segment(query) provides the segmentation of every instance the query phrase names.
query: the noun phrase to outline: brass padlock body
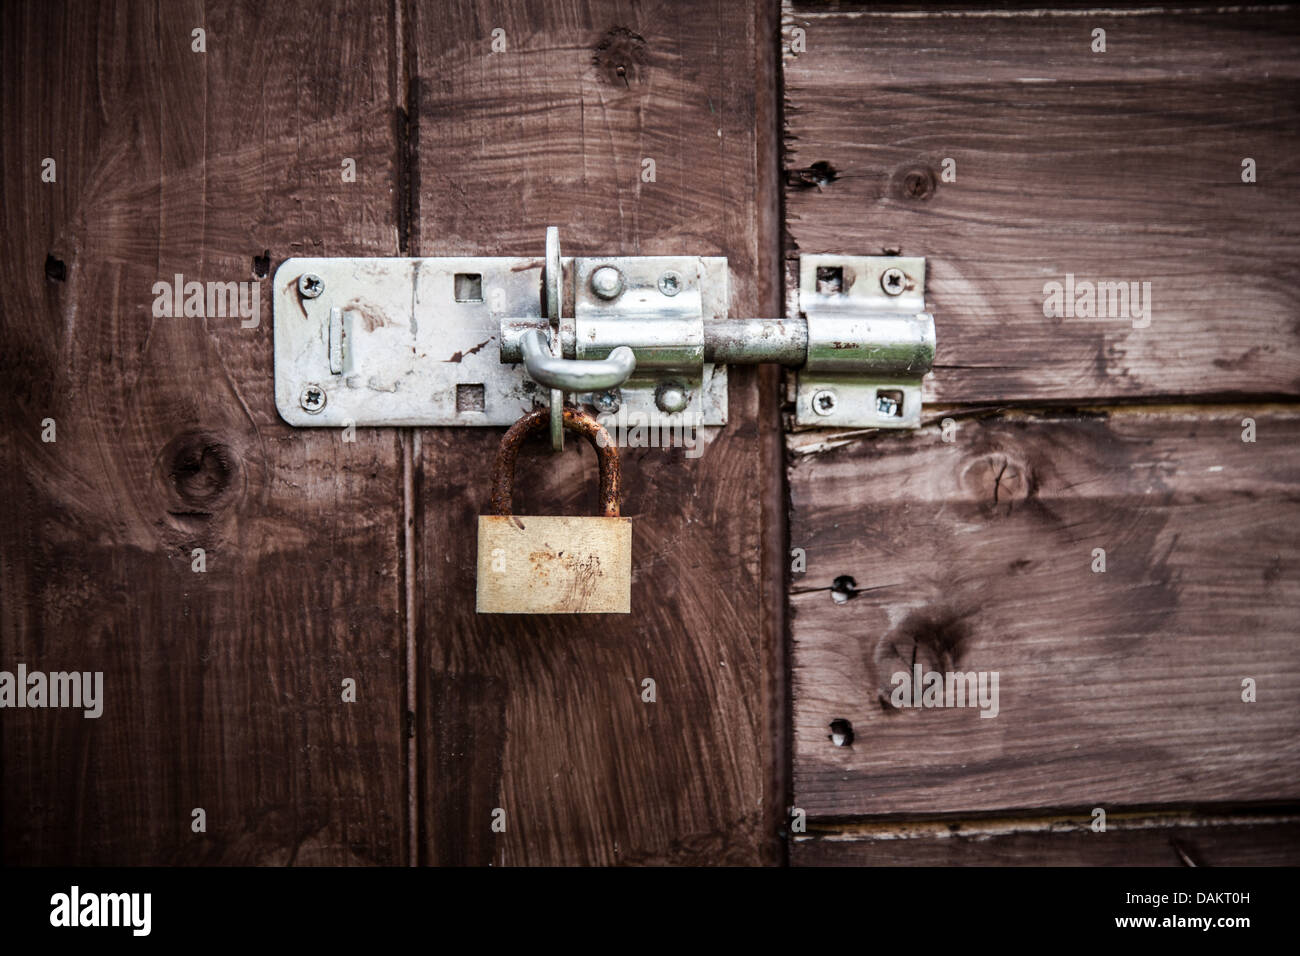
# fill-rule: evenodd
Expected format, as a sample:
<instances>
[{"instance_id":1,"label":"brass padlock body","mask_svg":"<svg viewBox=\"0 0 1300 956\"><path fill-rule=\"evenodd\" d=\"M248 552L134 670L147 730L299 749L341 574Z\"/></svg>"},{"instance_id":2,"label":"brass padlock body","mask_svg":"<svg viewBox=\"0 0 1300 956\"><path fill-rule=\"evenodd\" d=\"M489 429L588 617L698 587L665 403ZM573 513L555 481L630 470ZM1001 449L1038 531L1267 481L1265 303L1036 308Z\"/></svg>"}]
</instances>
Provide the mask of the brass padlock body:
<instances>
[{"instance_id":1,"label":"brass padlock body","mask_svg":"<svg viewBox=\"0 0 1300 956\"><path fill-rule=\"evenodd\" d=\"M504 437L493 470L492 514L478 517L477 612L483 613L548 614L573 613L630 613L631 521L618 515L619 467L617 452L605 430L588 415L567 407L564 411L564 427L585 436L595 449L600 462L603 517L521 516L511 515L514 468L519 446L528 434L544 430L549 423L549 410L543 408L521 419Z\"/></svg>"}]
</instances>

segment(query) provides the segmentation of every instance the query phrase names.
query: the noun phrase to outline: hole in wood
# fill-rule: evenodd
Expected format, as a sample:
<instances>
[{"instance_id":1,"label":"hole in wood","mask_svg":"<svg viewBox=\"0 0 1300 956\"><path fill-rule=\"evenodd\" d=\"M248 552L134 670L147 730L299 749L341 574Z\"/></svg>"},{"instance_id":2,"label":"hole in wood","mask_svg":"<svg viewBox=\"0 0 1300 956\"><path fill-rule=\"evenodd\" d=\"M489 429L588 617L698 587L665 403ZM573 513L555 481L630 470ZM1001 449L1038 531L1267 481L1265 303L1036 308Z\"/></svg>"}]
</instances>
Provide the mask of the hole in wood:
<instances>
[{"instance_id":1,"label":"hole in wood","mask_svg":"<svg viewBox=\"0 0 1300 956\"><path fill-rule=\"evenodd\" d=\"M837 266L824 267L820 266L816 268L816 285L818 294L827 295L839 295L844 293L844 282L843 267Z\"/></svg>"},{"instance_id":2,"label":"hole in wood","mask_svg":"<svg viewBox=\"0 0 1300 956\"><path fill-rule=\"evenodd\" d=\"M832 584L831 595L834 602L842 605L856 595L856 581L852 576L842 575L835 578Z\"/></svg>"},{"instance_id":3,"label":"hole in wood","mask_svg":"<svg viewBox=\"0 0 1300 956\"><path fill-rule=\"evenodd\" d=\"M60 282L65 281L67 272L65 263L51 254L48 254L44 267L46 277L52 280Z\"/></svg>"},{"instance_id":4,"label":"hole in wood","mask_svg":"<svg viewBox=\"0 0 1300 956\"><path fill-rule=\"evenodd\" d=\"M485 410L485 386L480 383L469 383L467 384L457 384L456 389L456 408L458 412L481 412Z\"/></svg>"},{"instance_id":5,"label":"hole in wood","mask_svg":"<svg viewBox=\"0 0 1300 956\"><path fill-rule=\"evenodd\" d=\"M483 302L481 274L457 273L454 276L454 297L456 302Z\"/></svg>"},{"instance_id":6,"label":"hole in wood","mask_svg":"<svg viewBox=\"0 0 1300 956\"><path fill-rule=\"evenodd\" d=\"M266 278L269 273L270 267L270 257L269 250L265 250L261 256L254 255L253 260L253 271L255 278L260 279Z\"/></svg>"},{"instance_id":7,"label":"hole in wood","mask_svg":"<svg viewBox=\"0 0 1300 956\"><path fill-rule=\"evenodd\" d=\"M825 161L817 161L807 167L787 170L786 175L787 185L792 188L801 189L816 188L820 190L834 182L838 177L838 172L831 164Z\"/></svg>"},{"instance_id":8,"label":"hole in wood","mask_svg":"<svg viewBox=\"0 0 1300 956\"><path fill-rule=\"evenodd\" d=\"M851 723L844 719L835 719L830 722L830 739L835 746L839 747L852 746L854 735Z\"/></svg>"}]
</instances>

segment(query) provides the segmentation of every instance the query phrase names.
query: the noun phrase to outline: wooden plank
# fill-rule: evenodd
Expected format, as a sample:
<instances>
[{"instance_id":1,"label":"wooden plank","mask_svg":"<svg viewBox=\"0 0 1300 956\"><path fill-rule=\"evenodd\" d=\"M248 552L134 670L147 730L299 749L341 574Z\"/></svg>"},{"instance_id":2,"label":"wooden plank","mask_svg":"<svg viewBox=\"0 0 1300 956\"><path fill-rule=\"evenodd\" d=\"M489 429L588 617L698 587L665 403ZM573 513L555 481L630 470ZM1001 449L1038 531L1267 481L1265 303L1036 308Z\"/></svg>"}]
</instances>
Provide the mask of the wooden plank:
<instances>
[{"instance_id":1,"label":"wooden plank","mask_svg":"<svg viewBox=\"0 0 1300 956\"><path fill-rule=\"evenodd\" d=\"M1290 216L1300 199L1297 159L1300 154L1300 21L1287 9L1225 8L1220 11L968 10L830 10L786 3L784 28L788 253L875 253L888 246L928 258L928 297L936 318L939 348L925 397L943 402L1064 401L1165 396L1300 395L1300 243ZM1106 297L1106 312L1046 315L1049 282L1065 283L1150 283L1145 316ZM1244 157L1256 161L1257 183L1242 183ZM1106 53L1092 52L1092 29L1106 30ZM790 54L797 27L806 52ZM955 181L943 179L946 160L954 160Z\"/></svg>"},{"instance_id":2,"label":"wooden plank","mask_svg":"<svg viewBox=\"0 0 1300 956\"><path fill-rule=\"evenodd\" d=\"M1188 804L1192 802L1293 800L1300 796L1300 663L1295 626L1300 608L1300 549L1293 531L1300 516L1300 411L1290 406L1231 408L1150 408L1041 415L1012 413L956 421L951 443L937 421L913 433L875 434L839 445L811 435L795 447L791 471L791 545L806 549L807 573L795 578L792 596L795 803L813 817ZM999 673L999 713L985 720L976 708L896 708L893 674L927 670ZM1257 703L1242 702L1244 678L1257 682ZM1242 441L1245 418L1255 420L1257 442ZM1092 570L1103 548L1105 572Z\"/></svg>"},{"instance_id":3,"label":"wooden plank","mask_svg":"<svg viewBox=\"0 0 1300 956\"><path fill-rule=\"evenodd\" d=\"M1 428L0 667L103 672L103 714L97 720L64 710L10 710L1 717L3 857L8 864L399 863L404 861L402 646L400 607L401 461L393 433L360 431L350 444L339 433L290 429L275 414L268 283L254 281L287 255L395 254L394 158L397 154L387 52L393 26L386 10L351 2L323 14L310 2L279 4L256 12L188 3L122 4L74 15L44 2L7 10L3 38L3 205L7 244L0 323L8 398ZM262 310L254 329L231 317L156 317L154 284L178 273L195 282L250 282ZM56 159L57 183L41 183L41 160ZM357 182L342 182L343 158L356 159ZM356 704L343 703L343 679L356 680ZM57 442L40 440L46 418L55 419ZM193 808L206 811L206 832L193 832ZM206 53L191 49L196 28L206 29ZM193 571L195 548L205 549L205 573Z\"/></svg>"},{"instance_id":4,"label":"wooden plank","mask_svg":"<svg viewBox=\"0 0 1300 956\"><path fill-rule=\"evenodd\" d=\"M474 523L487 504L487 474L500 430L423 430L416 500L422 862L483 864L756 863L776 859L769 711L768 622L760 605L763 481L755 481L753 462L761 451L757 374L739 369L730 376L730 425L710 432L701 458L659 448L623 448L624 512L633 526L632 615L493 618L474 614ZM452 3L413 20L419 133L419 253L541 255L545 226L559 225L565 255L674 254L726 255L732 272L732 314L761 314L759 262L774 237L757 233L773 183L759 184L755 78L771 54L755 29L760 5L734 1L704 8L681 1L644 8L567 3ZM573 441L561 457L530 444L519 467L516 510L535 514L588 514L597 476L592 452ZM502 29L506 50L492 53L492 30ZM497 807L505 811L505 832L490 829ZM643 701L647 677L655 682L656 702ZM646 158L654 161L655 181L643 181Z\"/></svg>"},{"instance_id":5,"label":"wooden plank","mask_svg":"<svg viewBox=\"0 0 1300 956\"><path fill-rule=\"evenodd\" d=\"M1086 822L1075 820L940 822L883 828L861 827L821 831L793 838L792 863L798 866L1112 866L1128 867L1209 866L1294 866L1300 863L1300 819L1284 815L1206 817L1186 813L1157 816L1111 815L1104 833L1094 832Z\"/></svg>"}]
</instances>

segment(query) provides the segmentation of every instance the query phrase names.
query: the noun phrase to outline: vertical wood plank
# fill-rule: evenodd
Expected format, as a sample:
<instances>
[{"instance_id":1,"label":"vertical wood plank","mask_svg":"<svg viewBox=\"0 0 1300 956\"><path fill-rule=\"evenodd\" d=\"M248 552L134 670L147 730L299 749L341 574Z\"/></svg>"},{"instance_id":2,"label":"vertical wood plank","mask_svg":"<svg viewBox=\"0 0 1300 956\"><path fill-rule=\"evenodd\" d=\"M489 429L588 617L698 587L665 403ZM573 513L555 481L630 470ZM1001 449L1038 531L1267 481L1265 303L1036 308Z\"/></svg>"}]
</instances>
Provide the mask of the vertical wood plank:
<instances>
[{"instance_id":1,"label":"vertical wood plank","mask_svg":"<svg viewBox=\"0 0 1300 956\"><path fill-rule=\"evenodd\" d=\"M274 411L269 278L279 260L291 255L396 254L394 167L397 152L389 58L394 26L387 11L361 3L213 7L189 2L104 6L27 3L6 11L3 35L3 215L7 239L0 318L4 383L0 545L0 669L103 671L104 713L96 720L65 710L9 710L1 721L3 861L28 864L399 863L405 859L402 772L401 460L394 433L362 430L350 444L337 433L290 429ZM242 329L239 317L156 317L154 282L253 281L261 324ZM57 183L40 182L41 159L57 160ZM357 703L342 702L343 678L355 679ZM343 158L356 160L357 182L342 182ZM46 418L56 421L57 442L40 440ZM206 812L206 833L192 830L193 808ZM206 30L206 52L194 51L192 30ZM204 549L206 572L192 571L195 548Z\"/></svg>"},{"instance_id":2,"label":"vertical wood plank","mask_svg":"<svg viewBox=\"0 0 1300 956\"><path fill-rule=\"evenodd\" d=\"M657 448L623 448L624 512L633 524L632 615L496 619L474 614L475 520L486 504L486 476L500 430L423 430L418 479L418 609L422 860L431 863L491 864L754 863L775 860L769 668L761 583L762 506L754 465L761 450L757 374L732 370L729 425L710 432L702 458ZM757 181L756 68L769 54L757 4L457 3L414 10L419 141L419 254L541 255L545 226L558 225L565 255L702 254L729 257L733 314L760 314L763 246L757 211L773 184ZM596 474L592 452L572 441L561 457L530 445L520 463L517 509L535 514L576 514L589 505ZM493 810L505 810L505 832L491 831ZM641 699L646 677L657 684L656 702ZM642 180L645 159L654 160L655 181ZM491 51L496 28L506 49Z\"/></svg>"}]
</instances>

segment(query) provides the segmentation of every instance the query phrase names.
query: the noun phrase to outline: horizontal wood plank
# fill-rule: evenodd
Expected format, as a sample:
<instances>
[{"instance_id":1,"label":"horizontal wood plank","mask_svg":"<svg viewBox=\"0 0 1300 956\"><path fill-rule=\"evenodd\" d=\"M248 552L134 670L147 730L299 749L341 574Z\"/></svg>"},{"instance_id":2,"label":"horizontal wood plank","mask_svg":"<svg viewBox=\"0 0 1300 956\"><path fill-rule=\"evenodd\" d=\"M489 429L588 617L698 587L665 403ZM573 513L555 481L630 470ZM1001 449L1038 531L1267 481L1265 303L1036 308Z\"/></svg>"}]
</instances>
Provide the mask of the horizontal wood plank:
<instances>
[{"instance_id":1,"label":"horizontal wood plank","mask_svg":"<svg viewBox=\"0 0 1300 956\"><path fill-rule=\"evenodd\" d=\"M928 258L928 297L938 329L938 353L925 398L944 402L1067 401L1164 396L1300 395L1300 237L1291 220L1300 199L1300 20L1291 9L1225 9L1221 12L1042 10L828 10L787 4L784 28L788 253L874 254L891 247ZM1048 304L1051 283L1138 283L1146 314L1114 297L1088 310L1079 284L1075 310ZM1257 182L1242 183L1244 158L1255 160ZM1105 29L1106 52L1092 52L1093 29Z\"/></svg>"},{"instance_id":2,"label":"horizontal wood plank","mask_svg":"<svg viewBox=\"0 0 1300 956\"><path fill-rule=\"evenodd\" d=\"M812 817L1164 805L1190 801L1268 801L1300 798L1300 576L1300 548L1294 530L1300 518L1300 413L1291 408L1168 408L954 419L949 443L940 421L912 433L876 434L840 445L812 439L792 456L791 545L806 551L807 571L793 578L792 609L795 803ZM895 708L893 674L911 672L914 663L926 670L1000 673L1000 711L987 720L974 708ZM1257 703L1241 700L1246 677L1257 682ZM1246 417L1255 421L1256 442L1242 441Z\"/></svg>"}]
</instances>

